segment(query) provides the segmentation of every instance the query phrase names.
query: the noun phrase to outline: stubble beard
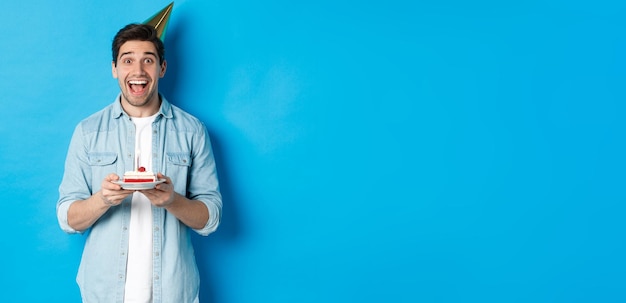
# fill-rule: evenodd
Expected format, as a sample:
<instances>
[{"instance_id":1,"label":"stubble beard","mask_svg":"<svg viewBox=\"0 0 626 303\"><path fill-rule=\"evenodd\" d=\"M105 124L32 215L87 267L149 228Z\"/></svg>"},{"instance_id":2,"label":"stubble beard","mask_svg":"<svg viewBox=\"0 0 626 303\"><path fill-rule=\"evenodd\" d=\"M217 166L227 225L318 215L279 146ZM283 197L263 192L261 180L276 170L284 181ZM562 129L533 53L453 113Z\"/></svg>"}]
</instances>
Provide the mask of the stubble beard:
<instances>
[{"instance_id":1,"label":"stubble beard","mask_svg":"<svg viewBox=\"0 0 626 303\"><path fill-rule=\"evenodd\" d=\"M131 96L130 97L128 93L123 91L122 94L123 98L125 99L126 103L134 107L142 107L146 105L153 99L156 94L155 90L143 98L141 97L137 97Z\"/></svg>"}]
</instances>

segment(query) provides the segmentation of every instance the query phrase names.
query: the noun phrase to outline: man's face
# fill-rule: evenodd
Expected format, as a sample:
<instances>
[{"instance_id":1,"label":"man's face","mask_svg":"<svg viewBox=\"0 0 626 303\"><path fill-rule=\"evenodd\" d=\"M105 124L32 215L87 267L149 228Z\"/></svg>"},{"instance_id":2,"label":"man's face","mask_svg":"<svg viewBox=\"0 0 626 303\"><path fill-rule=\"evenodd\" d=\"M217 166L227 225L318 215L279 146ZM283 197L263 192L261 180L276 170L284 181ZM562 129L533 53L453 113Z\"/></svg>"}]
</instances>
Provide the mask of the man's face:
<instances>
[{"instance_id":1,"label":"man's face","mask_svg":"<svg viewBox=\"0 0 626 303\"><path fill-rule=\"evenodd\" d=\"M158 55L155 46L150 41L127 41L120 48L116 66L113 61L112 66L113 77L117 79L122 93L122 102L131 106L138 107L146 107L154 104L158 104L158 80L164 76L166 68L166 62L159 63Z\"/></svg>"}]
</instances>

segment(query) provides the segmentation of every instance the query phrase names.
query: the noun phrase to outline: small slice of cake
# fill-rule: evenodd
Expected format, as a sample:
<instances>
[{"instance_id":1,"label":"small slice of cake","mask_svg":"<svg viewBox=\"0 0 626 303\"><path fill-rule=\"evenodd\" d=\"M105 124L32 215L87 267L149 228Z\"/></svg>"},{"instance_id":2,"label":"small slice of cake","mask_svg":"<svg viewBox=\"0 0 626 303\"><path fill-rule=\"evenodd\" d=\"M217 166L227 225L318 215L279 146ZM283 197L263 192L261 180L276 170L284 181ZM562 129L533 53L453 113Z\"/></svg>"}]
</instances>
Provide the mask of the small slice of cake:
<instances>
[{"instance_id":1,"label":"small slice of cake","mask_svg":"<svg viewBox=\"0 0 626 303\"><path fill-rule=\"evenodd\" d=\"M134 183L155 182L156 180L156 176L153 172L149 171L148 171L143 167L139 167L137 171L131 171L125 172L124 176L123 177L123 181L129 183Z\"/></svg>"}]
</instances>

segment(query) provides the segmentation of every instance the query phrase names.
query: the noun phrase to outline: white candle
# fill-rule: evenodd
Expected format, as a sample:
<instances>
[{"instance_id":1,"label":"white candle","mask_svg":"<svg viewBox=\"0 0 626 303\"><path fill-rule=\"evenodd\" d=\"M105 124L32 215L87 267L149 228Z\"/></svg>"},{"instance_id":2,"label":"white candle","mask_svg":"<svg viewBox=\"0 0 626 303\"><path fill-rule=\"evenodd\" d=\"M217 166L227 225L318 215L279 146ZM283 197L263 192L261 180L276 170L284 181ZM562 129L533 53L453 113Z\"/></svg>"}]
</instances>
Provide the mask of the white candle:
<instances>
[{"instance_id":1,"label":"white candle","mask_svg":"<svg viewBox=\"0 0 626 303\"><path fill-rule=\"evenodd\" d=\"M135 169L133 170L137 171L138 171L138 170L140 166L140 158L141 154L139 150L136 150L136 154Z\"/></svg>"}]
</instances>

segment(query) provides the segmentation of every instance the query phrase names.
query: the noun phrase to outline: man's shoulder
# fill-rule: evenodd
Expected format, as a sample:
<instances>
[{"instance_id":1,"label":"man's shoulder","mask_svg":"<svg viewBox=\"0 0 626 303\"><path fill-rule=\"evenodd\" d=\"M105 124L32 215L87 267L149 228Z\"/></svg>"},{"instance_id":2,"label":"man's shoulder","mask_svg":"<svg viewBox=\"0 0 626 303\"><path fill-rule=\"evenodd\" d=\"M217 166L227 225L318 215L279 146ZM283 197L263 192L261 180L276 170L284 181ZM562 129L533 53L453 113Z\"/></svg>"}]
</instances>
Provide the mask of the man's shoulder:
<instances>
[{"instance_id":1,"label":"man's shoulder","mask_svg":"<svg viewBox=\"0 0 626 303\"><path fill-rule=\"evenodd\" d=\"M190 128L204 128L204 123L199 119L195 116L176 106L171 103L172 118L172 122L179 127Z\"/></svg>"},{"instance_id":2,"label":"man's shoulder","mask_svg":"<svg viewBox=\"0 0 626 303\"><path fill-rule=\"evenodd\" d=\"M100 130L104 127L107 128L110 126L110 122L114 114L114 104L111 104L90 115L79 122L79 126L83 129L84 132L91 132Z\"/></svg>"}]
</instances>

